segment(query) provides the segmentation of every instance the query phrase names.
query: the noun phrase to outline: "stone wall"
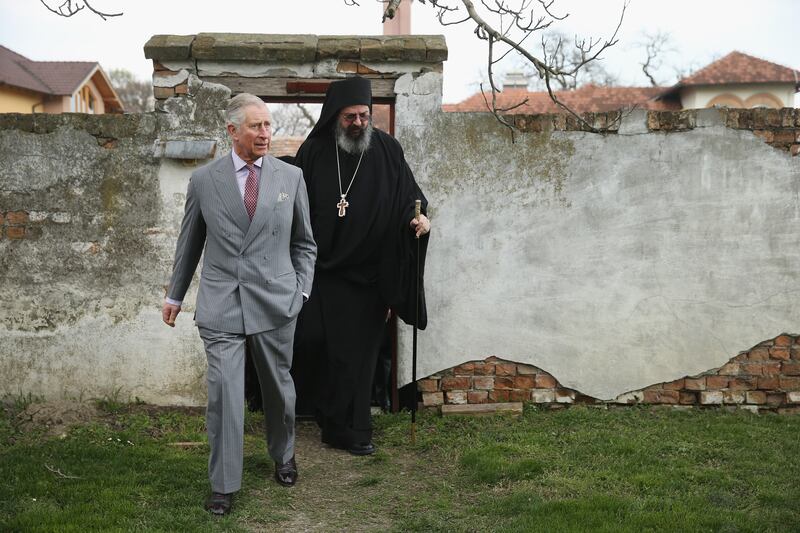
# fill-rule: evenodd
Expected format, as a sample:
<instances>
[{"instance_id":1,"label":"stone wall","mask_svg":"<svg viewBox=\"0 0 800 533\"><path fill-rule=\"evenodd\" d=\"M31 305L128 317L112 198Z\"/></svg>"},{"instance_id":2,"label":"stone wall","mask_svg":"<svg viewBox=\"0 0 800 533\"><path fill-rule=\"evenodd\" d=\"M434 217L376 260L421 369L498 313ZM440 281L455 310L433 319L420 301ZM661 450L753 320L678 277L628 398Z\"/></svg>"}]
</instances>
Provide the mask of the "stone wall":
<instances>
[{"instance_id":1,"label":"stone wall","mask_svg":"<svg viewBox=\"0 0 800 533\"><path fill-rule=\"evenodd\" d=\"M205 357L189 319L173 330L160 324L160 308L170 271L176 236L181 219L187 179L192 169L227 146L219 110L230 91L194 80L186 98L168 103L165 112L134 115L32 114L0 114L0 301L0 396L30 393L46 397L88 398L110 396L173 404L202 403L204 396Z\"/></svg>"},{"instance_id":2,"label":"stone wall","mask_svg":"<svg viewBox=\"0 0 800 533\"><path fill-rule=\"evenodd\" d=\"M441 113L443 39L431 37L413 39L199 34L195 36L155 36L148 44L159 100L156 113L111 117L76 115L0 115L0 337L0 393L82 397L113 395L164 403L203 403L205 357L191 320L193 291L174 331L160 323L160 308L169 273L189 175L200 164L229 151L221 110L230 94L243 90L280 100L297 96L320 100L328 81L360 72L372 78L378 98L395 103L397 135L429 202L433 224L426 279L430 321L420 338L418 376L442 376L430 392L452 402L527 399L537 402L597 401L711 404L717 400L780 409L796 404L794 335L798 306L800 174L798 110L707 110L673 113L643 112L586 116L591 124L612 126L605 134L587 132L565 115L513 116L520 130L512 144L508 130L487 114ZM410 381L410 330L400 329L400 385ZM469 361L492 363L492 379L467 371ZM775 339L766 352L757 347L766 339Z\"/></svg>"},{"instance_id":3,"label":"stone wall","mask_svg":"<svg viewBox=\"0 0 800 533\"><path fill-rule=\"evenodd\" d=\"M566 115L513 116L521 131L512 145L508 131L488 114L444 113L432 117L400 132L406 154L431 203L433 225L426 276L430 320L428 329L420 335L418 376L431 375L490 355L541 369L558 380L561 388L609 402L624 394L718 368L740 352L785 332L796 332L799 244L796 228L800 219L800 175L798 110L707 110L676 112L633 112L604 134L588 133ZM587 120L597 125L615 124L616 114L587 115ZM410 381L409 357L401 359L402 382Z\"/></svg>"}]
</instances>

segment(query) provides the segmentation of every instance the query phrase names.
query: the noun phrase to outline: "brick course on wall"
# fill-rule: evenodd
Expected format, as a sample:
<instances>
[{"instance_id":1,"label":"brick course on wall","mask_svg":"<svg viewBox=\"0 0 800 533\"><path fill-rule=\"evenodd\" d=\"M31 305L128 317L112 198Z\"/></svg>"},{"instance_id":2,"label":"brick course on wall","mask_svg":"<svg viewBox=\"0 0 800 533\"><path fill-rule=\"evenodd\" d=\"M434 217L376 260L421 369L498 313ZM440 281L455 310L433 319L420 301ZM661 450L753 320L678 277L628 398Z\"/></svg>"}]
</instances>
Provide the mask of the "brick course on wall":
<instances>
[{"instance_id":1,"label":"brick course on wall","mask_svg":"<svg viewBox=\"0 0 800 533\"><path fill-rule=\"evenodd\" d=\"M712 108L675 111L639 111L643 115L646 131L667 133L686 131L710 124L720 124L732 129L746 130L751 131L770 145L780 150L790 152L794 157L800 153L800 108L767 109L763 108L747 109ZM581 116L587 123L582 125L574 116L566 114L512 115L508 116L518 130L528 132L557 131L589 131L588 125L595 128L602 129L611 134L618 133L625 112L586 113Z\"/></svg>"},{"instance_id":2,"label":"brick course on wall","mask_svg":"<svg viewBox=\"0 0 800 533\"><path fill-rule=\"evenodd\" d=\"M418 382L419 400L423 407L436 408L442 405L485 404L489 403L526 402L560 408L567 404L653 405L738 408L758 412L800 413L800 335L782 334L734 357L723 366L695 376L687 376L626 393L609 402L601 401L561 385L556 378L545 371L534 366L501 359L493 356L481 361L470 361L427 377Z\"/></svg>"}]
</instances>

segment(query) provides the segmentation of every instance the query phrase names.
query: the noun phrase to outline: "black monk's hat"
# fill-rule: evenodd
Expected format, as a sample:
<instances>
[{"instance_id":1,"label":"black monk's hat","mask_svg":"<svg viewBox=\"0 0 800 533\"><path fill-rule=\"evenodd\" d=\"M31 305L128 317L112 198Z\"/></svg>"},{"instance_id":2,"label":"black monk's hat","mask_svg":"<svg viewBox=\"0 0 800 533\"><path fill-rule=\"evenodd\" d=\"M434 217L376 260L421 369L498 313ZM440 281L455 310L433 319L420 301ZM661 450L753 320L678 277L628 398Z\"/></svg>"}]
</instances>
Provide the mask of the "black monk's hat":
<instances>
[{"instance_id":1,"label":"black monk's hat","mask_svg":"<svg viewBox=\"0 0 800 533\"><path fill-rule=\"evenodd\" d=\"M342 108L354 105L367 105L372 110L372 93L370 80L359 76L356 76L333 82L328 87L319 119L309 135L311 137L322 135L330 131L331 125Z\"/></svg>"}]
</instances>

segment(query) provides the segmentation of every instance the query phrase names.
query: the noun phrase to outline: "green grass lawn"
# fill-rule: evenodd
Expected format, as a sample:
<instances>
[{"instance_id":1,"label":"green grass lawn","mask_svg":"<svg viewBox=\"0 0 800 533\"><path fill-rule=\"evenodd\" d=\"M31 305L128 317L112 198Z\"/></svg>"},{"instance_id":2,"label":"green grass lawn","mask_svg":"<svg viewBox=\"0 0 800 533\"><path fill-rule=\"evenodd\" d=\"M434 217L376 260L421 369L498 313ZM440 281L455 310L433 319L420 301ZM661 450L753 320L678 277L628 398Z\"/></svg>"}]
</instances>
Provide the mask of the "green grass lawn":
<instances>
[{"instance_id":1,"label":"green grass lawn","mask_svg":"<svg viewBox=\"0 0 800 533\"><path fill-rule=\"evenodd\" d=\"M632 408L606 410L577 407L555 411L526 407L524 415L469 418L419 414L416 445L409 444L409 415L376 416L377 455L360 459L319 445L316 428L307 422L298 428L299 483L293 490L280 487L271 479L272 465L266 454L259 415L247 414L244 488L236 497L233 514L221 519L209 516L201 506L209 487L206 478L207 452L202 414L107 403L93 422L74 427L63 435L47 437L43 428L20 425L19 406L7 406L0 417L0 531L300 531L631 531L712 531L735 532L800 531L800 417L727 412L718 410L679 411ZM192 447L174 446L181 441L202 442Z\"/></svg>"}]
</instances>

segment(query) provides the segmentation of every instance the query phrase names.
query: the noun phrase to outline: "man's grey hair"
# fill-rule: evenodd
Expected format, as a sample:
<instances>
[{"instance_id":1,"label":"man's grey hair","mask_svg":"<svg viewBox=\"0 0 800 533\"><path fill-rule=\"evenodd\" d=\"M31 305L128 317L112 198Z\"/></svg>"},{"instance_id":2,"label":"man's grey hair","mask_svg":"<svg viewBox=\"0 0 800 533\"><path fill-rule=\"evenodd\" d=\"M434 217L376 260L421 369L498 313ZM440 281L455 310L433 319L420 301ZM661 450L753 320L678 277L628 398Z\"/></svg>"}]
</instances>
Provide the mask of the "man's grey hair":
<instances>
[{"instance_id":1,"label":"man's grey hair","mask_svg":"<svg viewBox=\"0 0 800 533\"><path fill-rule=\"evenodd\" d=\"M238 129L242 124L245 118L245 108L253 105L262 106L266 106L265 102L257 96L247 93L241 93L231 98L225 112L227 124L232 124Z\"/></svg>"}]
</instances>

